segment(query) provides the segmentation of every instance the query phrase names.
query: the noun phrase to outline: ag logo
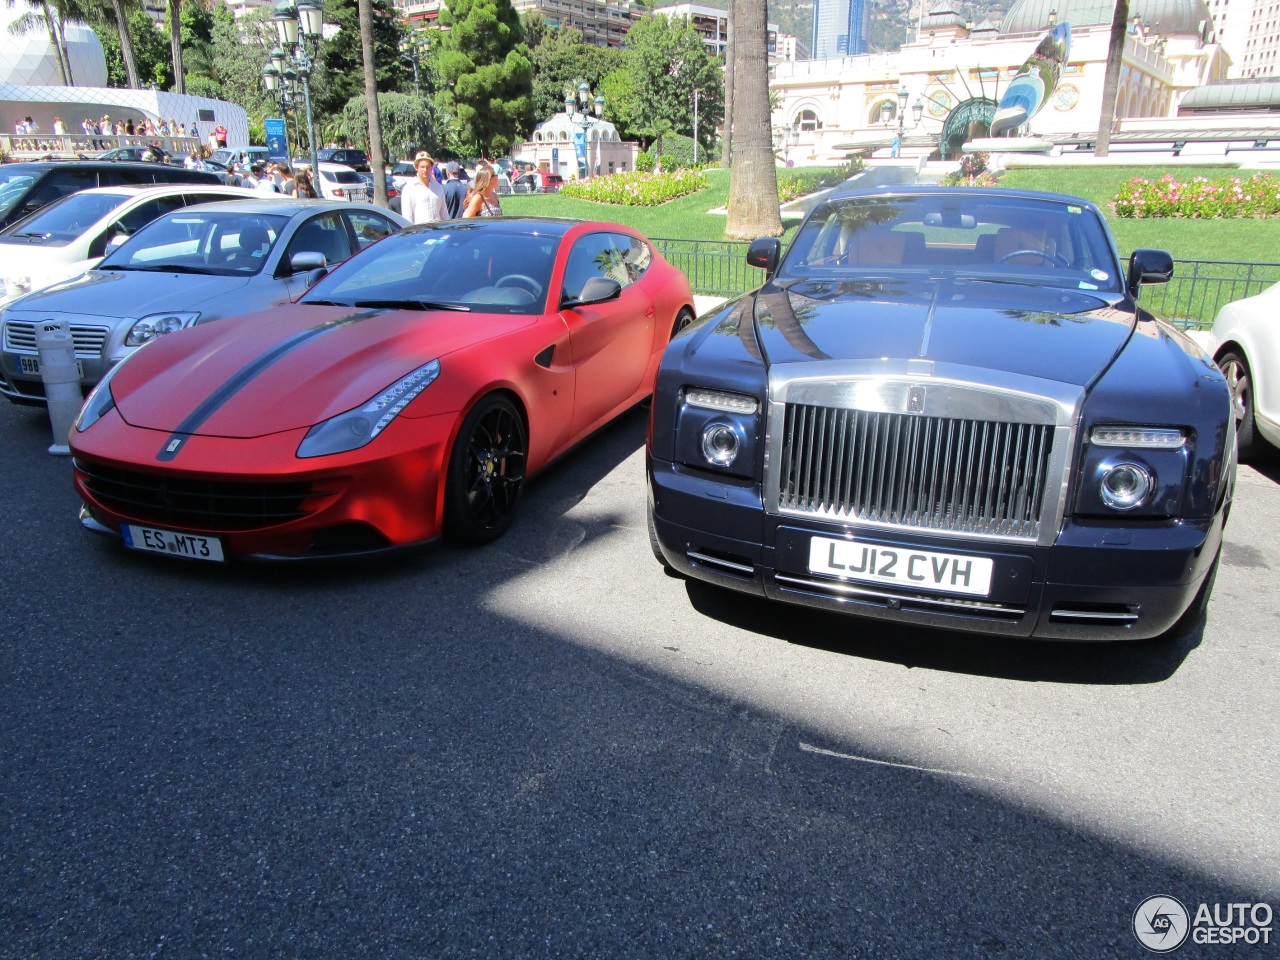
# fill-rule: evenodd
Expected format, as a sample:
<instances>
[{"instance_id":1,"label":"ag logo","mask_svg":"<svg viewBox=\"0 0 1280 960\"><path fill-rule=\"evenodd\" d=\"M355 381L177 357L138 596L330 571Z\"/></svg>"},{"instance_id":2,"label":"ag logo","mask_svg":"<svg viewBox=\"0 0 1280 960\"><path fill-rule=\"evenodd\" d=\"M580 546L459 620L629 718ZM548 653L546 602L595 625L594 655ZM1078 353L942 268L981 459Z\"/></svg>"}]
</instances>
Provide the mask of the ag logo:
<instances>
[{"instance_id":1,"label":"ag logo","mask_svg":"<svg viewBox=\"0 0 1280 960\"><path fill-rule=\"evenodd\" d=\"M1177 949L1186 941L1189 930L1189 915L1183 904L1173 897L1161 895L1147 898L1137 908L1133 917L1133 931L1141 945L1154 953L1168 953Z\"/></svg>"}]
</instances>

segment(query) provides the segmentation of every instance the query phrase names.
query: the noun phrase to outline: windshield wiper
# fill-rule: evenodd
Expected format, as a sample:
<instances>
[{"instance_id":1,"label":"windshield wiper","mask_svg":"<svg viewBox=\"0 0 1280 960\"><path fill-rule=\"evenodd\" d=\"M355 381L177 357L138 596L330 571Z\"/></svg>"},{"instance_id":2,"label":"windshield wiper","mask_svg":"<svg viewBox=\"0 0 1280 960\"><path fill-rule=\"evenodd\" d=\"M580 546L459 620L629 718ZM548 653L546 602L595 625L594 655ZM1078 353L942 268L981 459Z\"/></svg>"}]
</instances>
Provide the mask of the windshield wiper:
<instances>
[{"instance_id":1,"label":"windshield wiper","mask_svg":"<svg viewBox=\"0 0 1280 960\"><path fill-rule=\"evenodd\" d=\"M381 307L397 309L433 310L433 309L470 312L471 308L465 305L424 300L400 299L402 300L360 300L355 302L353 306L364 308L372 308Z\"/></svg>"},{"instance_id":2,"label":"windshield wiper","mask_svg":"<svg viewBox=\"0 0 1280 960\"><path fill-rule=\"evenodd\" d=\"M109 270L122 270L152 272L169 272L187 274L214 275L216 271L206 268L187 265L159 264L137 265L118 265L112 264L98 268Z\"/></svg>"},{"instance_id":3,"label":"windshield wiper","mask_svg":"<svg viewBox=\"0 0 1280 960\"><path fill-rule=\"evenodd\" d=\"M46 239L52 236L51 232L24 232L20 233L11 235L18 238L33 239Z\"/></svg>"},{"instance_id":4,"label":"windshield wiper","mask_svg":"<svg viewBox=\"0 0 1280 960\"><path fill-rule=\"evenodd\" d=\"M352 306L352 304L336 301L321 299L309 299L298 302L303 305L321 305L347 307Z\"/></svg>"}]
</instances>

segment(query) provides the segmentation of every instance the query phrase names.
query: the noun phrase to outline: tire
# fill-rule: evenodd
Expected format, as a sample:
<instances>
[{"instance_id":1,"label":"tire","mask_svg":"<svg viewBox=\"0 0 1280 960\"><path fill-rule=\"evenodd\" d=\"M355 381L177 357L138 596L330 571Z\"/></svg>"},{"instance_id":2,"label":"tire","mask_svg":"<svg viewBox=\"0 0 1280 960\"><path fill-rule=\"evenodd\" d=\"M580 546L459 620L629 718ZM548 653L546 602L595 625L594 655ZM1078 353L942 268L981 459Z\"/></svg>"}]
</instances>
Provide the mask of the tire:
<instances>
[{"instance_id":1,"label":"tire","mask_svg":"<svg viewBox=\"0 0 1280 960\"><path fill-rule=\"evenodd\" d=\"M1231 392L1233 409L1237 425L1237 447L1240 461L1245 462L1264 458L1269 452L1257 433L1254 414L1254 391L1250 366L1241 352L1229 351L1220 356L1217 362L1225 377Z\"/></svg>"},{"instance_id":2,"label":"tire","mask_svg":"<svg viewBox=\"0 0 1280 960\"><path fill-rule=\"evenodd\" d=\"M671 339L674 339L678 334L689 326L694 322L695 318L693 311L686 307L682 307L677 314L672 328Z\"/></svg>"},{"instance_id":3,"label":"tire","mask_svg":"<svg viewBox=\"0 0 1280 960\"><path fill-rule=\"evenodd\" d=\"M1156 643L1173 643L1183 640L1202 620L1206 615L1219 567L1221 555L1221 545L1195 597L1189 606L1169 630L1154 639Z\"/></svg>"},{"instance_id":4,"label":"tire","mask_svg":"<svg viewBox=\"0 0 1280 960\"><path fill-rule=\"evenodd\" d=\"M491 542L503 534L510 526L524 483L527 452L527 432L523 419L514 404L504 396L494 394L481 399L466 417L455 441L447 468L444 514L444 536L450 541L461 544L476 545Z\"/></svg>"}]
</instances>

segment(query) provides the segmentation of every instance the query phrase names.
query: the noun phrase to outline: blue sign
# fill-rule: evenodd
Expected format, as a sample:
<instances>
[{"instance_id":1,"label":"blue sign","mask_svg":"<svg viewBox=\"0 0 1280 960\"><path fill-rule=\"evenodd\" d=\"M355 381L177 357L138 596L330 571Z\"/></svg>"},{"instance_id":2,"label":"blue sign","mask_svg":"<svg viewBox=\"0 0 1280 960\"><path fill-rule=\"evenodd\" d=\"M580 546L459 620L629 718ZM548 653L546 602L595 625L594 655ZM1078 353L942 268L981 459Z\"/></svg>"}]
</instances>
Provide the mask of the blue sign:
<instances>
[{"instance_id":1,"label":"blue sign","mask_svg":"<svg viewBox=\"0 0 1280 960\"><path fill-rule=\"evenodd\" d=\"M551 161L552 169L550 172L558 174L560 169L559 160L559 151L558 147L553 147L551 153Z\"/></svg>"},{"instance_id":2,"label":"blue sign","mask_svg":"<svg viewBox=\"0 0 1280 960\"><path fill-rule=\"evenodd\" d=\"M271 160L277 162L290 162L286 123L283 118L266 118L264 122L267 146Z\"/></svg>"},{"instance_id":3,"label":"blue sign","mask_svg":"<svg viewBox=\"0 0 1280 960\"><path fill-rule=\"evenodd\" d=\"M587 169L586 140L584 131L579 130L574 132L573 139L579 172L579 176L585 176Z\"/></svg>"}]
</instances>

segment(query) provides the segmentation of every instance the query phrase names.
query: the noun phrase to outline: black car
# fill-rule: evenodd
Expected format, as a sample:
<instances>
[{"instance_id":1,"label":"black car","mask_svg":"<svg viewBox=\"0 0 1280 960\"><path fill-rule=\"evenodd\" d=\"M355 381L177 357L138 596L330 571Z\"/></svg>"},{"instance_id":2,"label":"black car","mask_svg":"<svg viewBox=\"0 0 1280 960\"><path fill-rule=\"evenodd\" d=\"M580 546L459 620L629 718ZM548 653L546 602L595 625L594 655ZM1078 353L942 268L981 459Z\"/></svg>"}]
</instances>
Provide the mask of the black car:
<instances>
[{"instance_id":1,"label":"black car","mask_svg":"<svg viewBox=\"0 0 1280 960\"><path fill-rule=\"evenodd\" d=\"M359 172L370 172L371 168L367 154L363 150L351 148L325 148L317 151L317 161L322 162L328 162L346 165Z\"/></svg>"},{"instance_id":2,"label":"black car","mask_svg":"<svg viewBox=\"0 0 1280 960\"><path fill-rule=\"evenodd\" d=\"M0 165L0 230L56 200L88 188L115 186L145 186L167 183L221 183L221 179L213 173L189 170L169 164L152 162L141 163L107 160L84 161L41 161Z\"/></svg>"},{"instance_id":3,"label":"black car","mask_svg":"<svg viewBox=\"0 0 1280 960\"><path fill-rule=\"evenodd\" d=\"M1022 637L1107 641L1179 636L1198 622L1212 589L1235 477L1235 431L1228 385L1203 350L1137 304L1142 284L1168 282L1174 266L1167 252L1138 249L1124 267L1100 211L1087 200L985 188L901 187L879 192L833 196L816 205L783 258L777 240L755 240L747 260L766 271L765 285L702 319L672 342L661 363L654 395L647 457L653 547L661 562L688 576L776 600L911 624Z\"/></svg>"},{"instance_id":4,"label":"black car","mask_svg":"<svg viewBox=\"0 0 1280 960\"><path fill-rule=\"evenodd\" d=\"M98 155L95 159L102 160L143 162L154 162L173 163L178 162L174 156L156 145L132 145L112 149Z\"/></svg>"}]
</instances>

